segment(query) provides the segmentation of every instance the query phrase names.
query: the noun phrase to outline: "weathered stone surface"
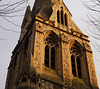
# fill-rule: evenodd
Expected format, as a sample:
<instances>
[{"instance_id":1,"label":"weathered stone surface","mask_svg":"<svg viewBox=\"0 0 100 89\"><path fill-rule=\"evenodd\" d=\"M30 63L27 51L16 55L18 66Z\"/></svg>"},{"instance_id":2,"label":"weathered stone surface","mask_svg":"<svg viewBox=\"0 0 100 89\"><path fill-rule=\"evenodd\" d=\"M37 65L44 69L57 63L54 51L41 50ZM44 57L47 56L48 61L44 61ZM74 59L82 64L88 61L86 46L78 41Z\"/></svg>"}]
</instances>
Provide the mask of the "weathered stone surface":
<instances>
[{"instance_id":1,"label":"weathered stone surface","mask_svg":"<svg viewBox=\"0 0 100 89\"><path fill-rule=\"evenodd\" d=\"M29 6L28 6L23 20L21 32L19 41L13 52L11 61L8 70L6 85L5 89L98 89L98 87L95 69L93 58L93 56L91 48L89 44L88 36L84 35L82 32L73 21L71 18L72 16L70 12L67 8L63 2L63 0L35 0L35 3L32 11L31 11ZM72 64L71 57L73 54L74 56L74 63L75 67L74 68ZM59 10L59 22L56 20L58 20L57 13ZM81 78L79 78L79 71L81 71ZM77 61L77 57L81 58L80 59L80 64L79 61ZM49 65L46 65L46 60L49 60L47 64ZM75 70L74 74L72 68L76 69ZM48 49L46 49L47 44L48 45L49 45ZM66 14L67 18L65 21L65 15ZM48 54L45 50L49 50ZM52 52L52 48L54 48L53 50ZM81 68L80 70L78 69Z\"/></svg>"}]
</instances>

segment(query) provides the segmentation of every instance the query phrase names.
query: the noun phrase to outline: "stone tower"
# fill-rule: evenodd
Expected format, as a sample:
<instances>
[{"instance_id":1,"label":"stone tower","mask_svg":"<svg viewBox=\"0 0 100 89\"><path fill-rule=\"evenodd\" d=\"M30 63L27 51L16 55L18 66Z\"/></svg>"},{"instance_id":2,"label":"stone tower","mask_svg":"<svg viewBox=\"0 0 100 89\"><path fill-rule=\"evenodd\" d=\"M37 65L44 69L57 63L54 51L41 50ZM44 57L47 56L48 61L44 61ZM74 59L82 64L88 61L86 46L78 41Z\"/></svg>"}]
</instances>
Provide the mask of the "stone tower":
<instances>
[{"instance_id":1,"label":"stone tower","mask_svg":"<svg viewBox=\"0 0 100 89\"><path fill-rule=\"evenodd\" d=\"M21 32L20 37L18 43L12 53L11 61L9 66L8 68L8 72L6 84L5 89L98 89L98 87L95 69L93 58L93 54L89 43L88 36L83 34L81 31L73 21L71 18L72 16L70 12L63 2L62 0L35 0L35 3L33 8L31 12L29 5L26 10L26 11L21 28Z\"/></svg>"}]
</instances>

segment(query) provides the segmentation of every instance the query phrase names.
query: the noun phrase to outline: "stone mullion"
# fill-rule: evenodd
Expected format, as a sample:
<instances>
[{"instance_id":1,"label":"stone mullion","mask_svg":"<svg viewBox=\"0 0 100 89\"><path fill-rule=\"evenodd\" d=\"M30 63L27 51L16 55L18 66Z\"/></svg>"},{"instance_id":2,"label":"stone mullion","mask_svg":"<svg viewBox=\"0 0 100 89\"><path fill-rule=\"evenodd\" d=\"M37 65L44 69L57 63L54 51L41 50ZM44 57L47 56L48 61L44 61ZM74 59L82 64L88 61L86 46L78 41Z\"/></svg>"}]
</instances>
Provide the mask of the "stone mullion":
<instances>
[{"instance_id":1,"label":"stone mullion","mask_svg":"<svg viewBox=\"0 0 100 89\"><path fill-rule=\"evenodd\" d=\"M70 55L68 51L69 49L68 44L66 42L62 42L62 54L63 68L63 73L64 85L64 89L71 89L71 74L70 69L71 65L70 67L70 62L69 59L70 61L69 55Z\"/></svg>"},{"instance_id":2,"label":"stone mullion","mask_svg":"<svg viewBox=\"0 0 100 89\"><path fill-rule=\"evenodd\" d=\"M95 68L93 60L93 56L92 53L86 52L87 58L88 70L89 70L90 82L93 89L98 89L97 86L98 86L97 81ZM95 87L94 88L94 86L95 86Z\"/></svg>"},{"instance_id":3,"label":"stone mullion","mask_svg":"<svg viewBox=\"0 0 100 89\"><path fill-rule=\"evenodd\" d=\"M65 14L63 10L63 25L65 25Z\"/></svg>"},{"instance_id":4,"label":"stone mullion","mask_svg":"<svg viewBox=\"0 0 100 89\"><path fill-rule=\"evenodd\" d=\"M76 75L78 78L78 72L77 65L76 56L74 60L75 60L75 63Z\"/></svg>"}]
</instances>

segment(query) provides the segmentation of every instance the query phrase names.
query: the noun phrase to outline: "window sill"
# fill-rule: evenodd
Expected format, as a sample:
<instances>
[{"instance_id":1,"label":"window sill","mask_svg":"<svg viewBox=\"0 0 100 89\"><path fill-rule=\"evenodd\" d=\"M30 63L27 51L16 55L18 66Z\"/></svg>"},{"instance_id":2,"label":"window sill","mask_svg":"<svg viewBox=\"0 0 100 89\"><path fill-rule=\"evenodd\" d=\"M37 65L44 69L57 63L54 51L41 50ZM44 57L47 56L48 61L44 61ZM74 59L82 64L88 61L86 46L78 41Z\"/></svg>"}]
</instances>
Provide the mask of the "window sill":
<instances>
[{"instance_id":1,"label":"window sill","mask_svg":"<svg viewBox=\"0 0 100 89\"><path fill-rule=\"evenodd\" d=\"M42 74L52 77L57 79L62 80L62 77L58 75L56 70L43 66Z\"/></svg>"},{"instance_id":2,"label":"window sill","mask_svg":"<svg viewBox=\"0 0 100 89\"><path fill-rule=\"evenodd\" d=\"M71 80L79 81L80 83L84 83L84 80L81 78L80 78L73 76L73 79Z\"/></svg>"}]
</instances>

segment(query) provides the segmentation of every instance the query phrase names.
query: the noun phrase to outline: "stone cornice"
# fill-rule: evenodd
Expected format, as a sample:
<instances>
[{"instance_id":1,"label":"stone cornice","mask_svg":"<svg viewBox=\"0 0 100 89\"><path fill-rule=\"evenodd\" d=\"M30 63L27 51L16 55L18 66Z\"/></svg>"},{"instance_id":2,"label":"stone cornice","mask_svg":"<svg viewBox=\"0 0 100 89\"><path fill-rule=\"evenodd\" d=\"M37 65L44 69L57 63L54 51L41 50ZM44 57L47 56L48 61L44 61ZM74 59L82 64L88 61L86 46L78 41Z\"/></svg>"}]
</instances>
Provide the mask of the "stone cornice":
<instances>
[{"instance_id":1,"label":"stone cornice","mask_svg":"<svg viewBox=\"0 0 100 89\"><path fill-rule=\"evenodd\" d=\"M66 33L74 36L79 38L88 42L90 42L88 39L88 36L76 31L71 30L67 29L66 28L67 31L64 30L58 27L55 27L55 23L54 25L55 22L49 20L38 15L36 15L35 21L37 21L41 23L45 24L57 29ZM87 39L85 39L86 37Z\"/></svg>"}]
</instances>

